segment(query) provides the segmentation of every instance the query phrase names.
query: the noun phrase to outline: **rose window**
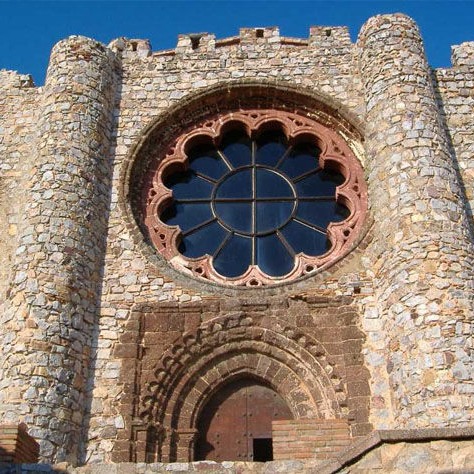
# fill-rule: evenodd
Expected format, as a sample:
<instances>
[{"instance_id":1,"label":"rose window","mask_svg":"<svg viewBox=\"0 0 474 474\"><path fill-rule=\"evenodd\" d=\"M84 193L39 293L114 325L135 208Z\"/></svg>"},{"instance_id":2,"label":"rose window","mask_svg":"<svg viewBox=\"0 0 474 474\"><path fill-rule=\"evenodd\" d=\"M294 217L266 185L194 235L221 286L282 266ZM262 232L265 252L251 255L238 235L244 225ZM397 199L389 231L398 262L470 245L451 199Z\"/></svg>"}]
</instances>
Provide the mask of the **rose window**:
<instances>
[{"instance_id":1,"label":"rose window","mask_svg":"<svg viewBox=\"0 0 474 474\"><path fill-rule=\"evenodd\" d=\"M365 211L365 188L360 179L360 168L347 145L337 136L312 120L288 113L269 114L264 111L233 113L205 123L178 139L152 173L151 189L147 190L146 224L155 247L176 267L199 277L222 283L252 286L273 284L291 280L322 268L348 251L361 223L361 211Z\"/></svg>"}]
</instances>

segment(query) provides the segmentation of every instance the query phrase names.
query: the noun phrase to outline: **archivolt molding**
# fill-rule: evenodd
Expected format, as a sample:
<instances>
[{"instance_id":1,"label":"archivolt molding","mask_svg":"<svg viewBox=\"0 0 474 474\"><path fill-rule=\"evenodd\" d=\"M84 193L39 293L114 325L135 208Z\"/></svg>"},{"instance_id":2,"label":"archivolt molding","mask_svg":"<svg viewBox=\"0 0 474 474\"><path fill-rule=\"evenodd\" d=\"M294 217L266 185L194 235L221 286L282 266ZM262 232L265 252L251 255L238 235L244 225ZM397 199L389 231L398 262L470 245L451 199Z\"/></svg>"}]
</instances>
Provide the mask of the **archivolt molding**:
<instances>
[{"instance_id":1,"label":"archivolt molding","mask_svg":"<svg viewBox=\"0 0 474 474\"><path fill-rule=\"evenodd\" d=\"M150 383L142 400L144 408L140 413L140 418L146 423L156 424L176 429L194 429L201 409L208 399L224 383L238 376L252 376L272 386L286 401L296 418L315 417L338 417L346 414L346 395L341 380L323 347L317 341L295 328L275 319L261 320L258 327L254 325L251 316L240 315L218 318L204 324L194 333L187 333L164 353L154 371L156 379Z\"/></svg>"}]
</instances>

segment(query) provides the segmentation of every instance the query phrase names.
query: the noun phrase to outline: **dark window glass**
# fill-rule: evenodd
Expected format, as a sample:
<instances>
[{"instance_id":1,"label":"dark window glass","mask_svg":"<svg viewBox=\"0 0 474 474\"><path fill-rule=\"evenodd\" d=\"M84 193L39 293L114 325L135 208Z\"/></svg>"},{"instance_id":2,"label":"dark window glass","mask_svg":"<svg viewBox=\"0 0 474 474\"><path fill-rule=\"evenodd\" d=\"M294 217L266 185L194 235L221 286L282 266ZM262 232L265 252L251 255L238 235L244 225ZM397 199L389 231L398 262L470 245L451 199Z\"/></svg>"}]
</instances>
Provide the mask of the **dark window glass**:
<instances>
[{"instance_id":1,"label":"dark window glass","mask_svg":"<svg viewBox=\"0 0 474 474\"><path fill-rule=\"evenodd\" d=\"M338 173L330 172L324 170L320 170L296 182L296 189L299 196L306 197L329 196L335 196L336 187L344 182L343 176Z\"/></svg>"},{"instance_id":2,"label":"dark window glass","mask_svg":"<svg viewBox=\"0 0 474 474\"><path fill-rule=\"evenodd\" d=\"M221 202L215 202L215 208L216 214L220 221L226 226L239 232L246 233L252 233L252 203Z\"/></svg>"},{"instance_id":3,"label":"dark window glass","mask_svg":"<svg viewBox=\"0 0 474 474\"><path fill-rule=\"evenodd\" d=\"M270 131L263 134L257 139L257 147L256 160L257 164L267 165L274 167L283 156L287 149L286 139L282 133Z\"/></svg>"},{"instance_id":4,"label":"dark window glass","mask_svg":"<svg viewBox=\"0 0 474 474\"><path fill-rule=\"evenodd\" d=\"M330 222L338 222L343 220L348 216L348 212L346 208L338 204L334 201L301 201L298 203L297 218L300 218L312 224L314 224L322 228L326 228Z\"/></svg>"},{"instance_id":5,"label":"dark window glass","mask_svg":"<svg viewBox=\"0 0 474 474\"><path fill-rule=\"evenodd\" d=\"M190 169L195 171L197 174L201 174L215 180L220 179L229 169L224 162L219 156L216 150L212 148L200 146L195 148L190 152L189 159L189 165Z\"/></svg>"},{"instance_id":6,"label":"dark window glass","mask_svg":"<svg viewBox=\"0 0 474 474\"><path fill-rule=\"evenodd\" d=\"M161 216L161 220L168 225L179 225L182 231L184 232L201 224L213 218L210 203L177 203L175 202L165 210Z\"/></svg>"},{"instance_id":7,"label":"dark window glass","mask_svg":"<svg viewBox=\"0 0 474 474\"><path fill-rule=\"evenodd\" d=\"M242 275L247 270L251 263L252 247L252 242L251 238L237 235L232 235L213 261L214 268L222 275L228 277L236 277Z\"/></svg>"},{"instance_id":8,"label":"dark window glass","mask_svg":"<svg viewBox=\"0 0 474 474\"><path fill-rule=\"evenodd\" d=\"M294 258L289 253L276 234L270 234L269 236L256 237L257 261L258 266L266 273L271 276L282 276L291 271L294 266Z\"/></svg>"},{"instance_id":9,"label":"dark window glass","mask_svg":"<svg viewBox=\"0 0 474 474\"><path fill-rule=\"evenodd\" d=\"M207 254L212 255L217 249L228 233L224 228L215 221L188 235L183 238L178 249L180 253L190 258L196 258L201 257Z\"/></svg>"},{"instance_id":10,"label":"dark window glass","mask_svg":"<svg viewBox=\"0 0 474 474\"><path fill-rule=\"evenodd\" d=\"M193 172L188 170L188 171L181 173L176 173L165 179L164 185L173 191L173 196L176 200L185 199L199 199L206 198L210 199L213 188L213 184L200 177L196 176Z\"/></svg>"},{"instance_id":11,"label":"dark window glass","mask_svg":"<svg viewBox=\"0 0 474 474\"><path fill-rule=\"evenodd\" d=\"M216 192L216 198L251 198L252 194L252 170L248 168L239 171L225 178L219 185Z\"/></svg>"},{"instance_id":12,"label":"dark window glass","mask_svg":"<svg viewBox=\"0 0 474 474\"><path fill-rule=\"evenodd\" d=\"M258 234L274 231L286 224L286 223L291 216L294 206L293 202L264 202L256 202L256 230Z\"/></svg>"},{"instance_id":13,"label":"dark window glass","mask_svg":"<svg viewBox=\"0 0 474 474\"><path fill-rule=\"evenodd\" d=\"M235 168L252 164L251 163L251 142L250 140L243 131L233 131L226 134L221 144L221 150L224 155L231 165Z\"/></svg>"},{"instance_id":14,"label":"dark window glass","mask_svg":"<svg viewBox=\"0 0 474 474\"><path fill-rule=\"evenodd\" d=\"M293 191L288 181L284 179L281 175L274 172L268 169L262 168L256 168L256 197L260 199L262 198L283 197L294 197Z\"/></svg>"},{"instance_id":15,"label":"dark window glass","mask_svg":"<svg viewBox=\"0 0 474 474\"><path fill-rule=\"evenodd\" d=\"M328 248L328 240L326 235L315 230L296 221L292 220L281 230L284 237L296 254L302 252L310 256L316 256L325 253Z\"/></svg>"},{"instance_id":16,"label":"dark window glass","mask_svg":"<svg viewBox=\"0 0 474 474\"><path fill-rule=\"evenodd\" d=\"M319 164L318 160L319 154L319 150L316 146L309 143L304 143L294 146L289 155L280 166L281 170L286 173L289 177L294 178L318 168Z\"/></svg>"}]
</instances>

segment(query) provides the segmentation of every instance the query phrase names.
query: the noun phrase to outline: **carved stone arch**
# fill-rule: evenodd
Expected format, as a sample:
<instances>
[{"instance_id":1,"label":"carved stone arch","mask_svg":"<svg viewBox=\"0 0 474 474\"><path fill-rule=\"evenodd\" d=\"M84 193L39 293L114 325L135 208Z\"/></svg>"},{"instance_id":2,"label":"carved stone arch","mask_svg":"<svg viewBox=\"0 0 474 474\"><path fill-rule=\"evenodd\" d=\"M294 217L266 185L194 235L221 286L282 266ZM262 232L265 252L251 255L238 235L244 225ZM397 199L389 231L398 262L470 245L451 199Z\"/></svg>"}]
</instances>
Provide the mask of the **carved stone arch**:
<instances>
[{"instance_id":1,"label":"carved stone arch","mask_svg":"<svg viewBox=\"0 0 474 474\"><path fill-rule=\"evenodd\" d=\"M182 429L194 427L203 408L214 394L222 387L237 379L244 378L251 378L259 381L270 387L286 401L294 418L302 418L306 416L311 416L312 412L306 411L305 405L312 409L315 404L310 394L300 390L298 394L306 398L298 401L291 391L292 386L299 379L289 368L278 363L266 356L250 352L240 352L229 355L227 361L232 367L224 378L214 377L207 379L208 386L201 393L195 385L193 386L187 398L197 400L189 417L178 414L177 426ZM269 371L276 374L277 378L269 377ZM216 367L218 374L220 368L218 363Z\"/></svg>"},{"instance_id":2,"label":"carved stone arch","mask_svg":"<svg viewBox=\"0 0 474 474\"><path fill-rule=\"evenodd\" d=\"M261 321L259 327L251 325L248 318L229 317L216 319L204 325L194 334L186 334L163 354L155 370L156 379L148 386L148 393L144 400L147 407L141 413L145 419L161 423L165 421L165 416L169 411L168 404L182 396L182 391L192 382L193 378L200 378L207 367L215 369L219 357L227 356L235 347L242 351L247 347L251 351L258 351L260 355L271 354L272 360L279 360L281 364L286 364L308 387L309 392L313 394L314 400L331 400L323 411L340 411L338 407L345 400L339 383L341 379L328 359L325 351L318 342L306 335L301 334L297 328L289 326L280 320Z\"/></svg>"},{"instance_id":3,"label":"carved stone arch","mask_svg":"<svg viewBox=\"0 0 474 474\"><path fill-rule=\"evenodd\" d=\"M200 379L194 378L189 380L170 401L172 408L171 426L180 429L194 428L202 407L221 385L236 377L250 376L258 379L270 386L286 401L295 419L314 417L334 417L334 407L330 406L325 398L320 387L315 387L314 381L307 381L306 385L292 369L278 360L278 356L273 357L264 353L262 348L249 344L243 345L239 343L240 349L230 348L226 358L219 361L211 360L202 369ZM185 405L192 408L189 412L182 409ZM199 380L203 381L207 384L204 388Z\"/></svg>"},{"instance_id":4,"label":"carved stone arch","mask_svg":"<svg viewBox=\"0 0 474 474\"><path fill-rule=\"evenodd\" d=\"M155 368L156 380L149 384L147 394L144 398L146 407L141 413L142 419L151 425L164 427L174 433L195 430L199 412L219 386L235 377L252 376L271 386L287 403L295 418L338 418L346 415L346 396L340 377L320 343L297 328L275 318L262 318L256 326L251 318L240 312L240 314L217 318L203 324L196 332L185 334L166 351ZM175 442L173 436L169 436L169 443Z\"/></svg>"}]
</instances>

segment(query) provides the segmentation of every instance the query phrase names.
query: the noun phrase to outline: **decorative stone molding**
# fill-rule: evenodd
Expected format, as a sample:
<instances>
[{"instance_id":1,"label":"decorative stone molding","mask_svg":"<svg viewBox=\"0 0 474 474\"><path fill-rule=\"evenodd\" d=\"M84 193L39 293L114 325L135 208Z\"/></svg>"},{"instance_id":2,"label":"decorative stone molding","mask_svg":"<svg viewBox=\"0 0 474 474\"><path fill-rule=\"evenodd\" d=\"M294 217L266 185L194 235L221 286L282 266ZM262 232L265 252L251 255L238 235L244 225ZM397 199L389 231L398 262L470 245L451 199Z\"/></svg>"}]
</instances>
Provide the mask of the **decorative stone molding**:
<instances>
[{"instance_id":1,"label":"decorative stone molding","mask_svg":"<svg viewBox=\"0 0 474 474\"><path fill-rule=\"evenodd\" d=\"M125 424L114 444L113 462L129 461L142 462L172 461L178 459L178 447L183 455L183 447L178 443L179 433L197 427L202 410L221 387L242 378L251 378L270 387L284 399L294 419L320 418L324 419L345 418L349 421L352 436L364 435L372 430L368 422L368 371L362 367L360 353L363 335L354 324L357 317L349 298L329 299L320 298L309 303L265 300L250 302L245 300L239 305L235 302L230 310L228 300L211 300L186 304L164 303L155 306L139 305L134 309L125 333L115 348L114 356L124 361L121 378L125 383L120 411L123 415ZM179 460L188 460L193 458L184 456Z\"/></svg>"},{"instance_id":2,"label":"decorative stone molding","mask_svg":"<svg viewBox=\"0 0 474 474\"><path fill-rule=\"evenodd\" d=\"M197 123L193 128L170 143L164 153L160 155L149 170L147 184L143 189L144 221L150 239L159 252L177 269L186 274L224 284L252 286L272 285L293 280L303 276L313 274L327 267L350 251L358 237L367 215L367 191L361 166L351 150L338 134L314 120L300 114L268 109L253 109L249 110L221 113ZM331 244L330 249L322 255L312 256L301 252L296 255L293 270L281 277L270 276L256 265L250 265L244 274L235 278L224 277L214 269L212 256L206 255L196 258L189 258L181 254L178 249L181 233L179 226L168 226L160 219L160 215L173 201L172 191L165 186L164 179L178 170L184 170L188 167L188 152L197 144L208 143L217 148L222 138L223 134L238 127L244 129L249 137L253 138L263 131L275 129L282 130L289 144L296 143L303 138L316 143L321 152L319 158L319 166L323 169L328 169L342 173L345 182L336 188L336 201L348 208L350 214L344 221L330 223L327 230L327 237Z\"/></svg>"},{"instance_id":3,"label":"decorative stone molding","mask_svg":"<svg viewBox=\"0 0 474 474\"><path fill-rule=\"evenodd\" d=\"M254 325L251 317L241 314L229 317L218 318L201 326L195 334L186 334L163 354L154 371L155 376L143 399L145 409L141 410L140 417L148 422L156 422L182 429L195 426L198 414L210 395L224 382L245 374L249 374L270 384L287 402L295 418L341 415L341 407L346 405L345 396L338 382L338 377L328 360L326 352L321 344L281 321L271 320L261 322L259 327Z\"/></svg>"}]
</instances>

